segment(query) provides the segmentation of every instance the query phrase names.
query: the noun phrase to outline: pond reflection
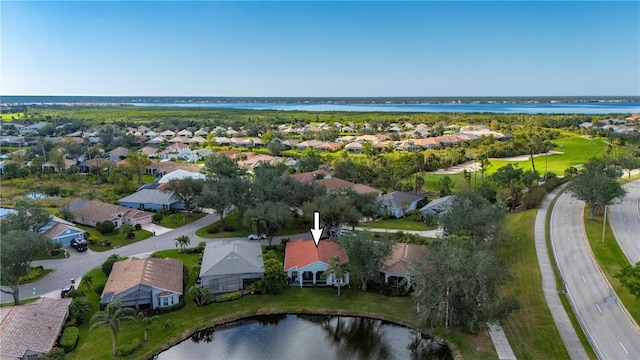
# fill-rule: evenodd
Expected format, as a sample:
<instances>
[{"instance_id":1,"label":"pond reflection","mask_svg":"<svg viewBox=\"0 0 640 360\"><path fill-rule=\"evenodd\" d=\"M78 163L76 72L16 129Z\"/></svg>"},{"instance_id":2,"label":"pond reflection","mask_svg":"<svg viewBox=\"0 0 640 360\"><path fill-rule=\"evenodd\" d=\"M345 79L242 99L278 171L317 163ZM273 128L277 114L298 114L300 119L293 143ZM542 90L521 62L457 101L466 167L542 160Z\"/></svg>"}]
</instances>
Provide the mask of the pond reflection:
<instances>
[{"instance_id":1,"label":"pond reflection","mask_svg":"<svg viewBox=\"0 0 640 360\"><path fill-rule=\"evenodd\" d=\"M262 316L237 321L201 331L191 336L191 341L185 341L157 355L155 359L329 359L418 359L447 360L452 359L448 346L429 339L424 339L421 334L411 329L374 319L355 317L335 317L311 315L278 315L274 316Z\"/></svg>"}]
</instances>

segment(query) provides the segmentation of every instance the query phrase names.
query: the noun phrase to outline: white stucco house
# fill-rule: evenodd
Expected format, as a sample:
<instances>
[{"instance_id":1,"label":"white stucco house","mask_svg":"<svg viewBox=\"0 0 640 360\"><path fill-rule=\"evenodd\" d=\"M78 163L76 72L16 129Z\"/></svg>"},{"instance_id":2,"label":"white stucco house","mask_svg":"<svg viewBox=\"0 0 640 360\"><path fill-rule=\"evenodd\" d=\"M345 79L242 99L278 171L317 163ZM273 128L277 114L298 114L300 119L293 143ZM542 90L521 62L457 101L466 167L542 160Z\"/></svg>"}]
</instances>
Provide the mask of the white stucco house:
<instances>
[{"instance_id":1,"label":"white stucco house","mask_svg":"<svg viewBox=\"0 0 640 360\"><path fill-rule=\"evenodd\" d=\"M346 252L338 243L331 241L320 241L317 248L313 240L307 240L301 239L293 242L288 242L286 246L285 253L284 269L289 279L289 283L294 286L310 286L317 285L344 286L349 284L349 272L345 276L344 281L340 283L332 274L323 279L322 274L327 270L330 258L337 255L342 263L348 263L348 258Z\"/></svg>"}]
</instances>

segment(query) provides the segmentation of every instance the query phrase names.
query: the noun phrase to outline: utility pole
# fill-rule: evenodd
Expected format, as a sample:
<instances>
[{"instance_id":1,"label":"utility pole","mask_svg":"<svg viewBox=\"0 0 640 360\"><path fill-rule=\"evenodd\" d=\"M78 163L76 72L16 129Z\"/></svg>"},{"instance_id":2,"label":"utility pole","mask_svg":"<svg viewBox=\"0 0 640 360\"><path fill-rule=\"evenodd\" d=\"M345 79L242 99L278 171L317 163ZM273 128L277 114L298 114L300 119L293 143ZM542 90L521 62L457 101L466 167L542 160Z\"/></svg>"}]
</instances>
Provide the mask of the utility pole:
<instances>
[{"instance_id":1,"label":"utility pole","mask_svg":"<svg viewBox=\"0 0 640 360\"><path fill-rule=\"evenodd\" d=\"M605 235L606 224L607 218L607 207L605 204L604 211L604 219L603 223L602 238L602 243L604 243Z\"/></svg>"}]
</instances>

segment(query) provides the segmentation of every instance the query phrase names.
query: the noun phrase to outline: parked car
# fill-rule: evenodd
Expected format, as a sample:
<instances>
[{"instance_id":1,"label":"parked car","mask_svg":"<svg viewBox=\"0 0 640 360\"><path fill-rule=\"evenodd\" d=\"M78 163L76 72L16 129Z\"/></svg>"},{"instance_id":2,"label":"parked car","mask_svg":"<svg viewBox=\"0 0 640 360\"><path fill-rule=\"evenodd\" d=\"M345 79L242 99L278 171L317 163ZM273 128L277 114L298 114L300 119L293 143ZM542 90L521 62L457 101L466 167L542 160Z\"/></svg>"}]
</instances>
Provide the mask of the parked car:
<instances>
[{"instance_id":1,"label":"parked car","mask_svg":"<svg viewBox=\"0 0 640 360\"><path fill-rule=\"evenodd\" d=\"M72 284L65 286L61 291L61 298L65 298L68 292L75 289L74 285Z\"/></svg>"},{"instance_id":2,"label":"parked car","mask_svg":"<svg viewBox=\"0 0 640 360\"><path fill-rule=\"evenodd\" d=\"M265 234L260 234L259 236L255 234L251 234L248 236L248 240L263 240L267 239L267 235Z\"/></svg>"},{"instance_id":3,"label":"parked car","mask_svg":"<svg viewBox=\"0 0 640 360\"><path fill-rule=\"evenodd\" d=\"M78 251L79 252L83 252L87 250L88 249L88 245L86 240L82 238L76 238L71 240L70 245L72 247Z\"/></svg>"},{"instance_id":4,"label":"parked car","mask_svg":"<svg viewBox=\"0 0 640 360\"><path fill-rule=\"evenodd\" d=\"M337 232L334 230L330 230L330 236L333 237L349 235L355 235L355 233L350 230L346 228L342 228Z\"/></svg>"}]
</instances>

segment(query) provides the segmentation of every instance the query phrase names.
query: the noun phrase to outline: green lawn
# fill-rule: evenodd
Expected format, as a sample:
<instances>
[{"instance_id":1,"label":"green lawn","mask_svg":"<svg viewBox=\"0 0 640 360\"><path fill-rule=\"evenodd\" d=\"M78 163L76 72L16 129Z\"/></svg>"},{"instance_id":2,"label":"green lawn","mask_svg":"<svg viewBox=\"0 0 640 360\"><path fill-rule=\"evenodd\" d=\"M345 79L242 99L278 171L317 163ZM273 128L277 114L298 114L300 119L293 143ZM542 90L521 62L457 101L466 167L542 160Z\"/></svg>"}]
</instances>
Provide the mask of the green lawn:
<instances>
[{"instance_id":1,"label":"green lawn","mask_svg":"<svg viewBox=\"0 0 640 360\"><path fill-rule=\"evenodd\" d=\"M201 218L207 215L204 213L192 213L190 217L185 213L179 212L181 213L177 213L164 215L162 220L159 225L169 228L175 229L188 224Z\"/></svg>"},{"instance_id":2,"label":"green lawn","mask_svg":"<svg viewBox=\"0 0 640 360\"><path fill-rule=\"evenodd\" d=\"M226 216L224 220L227 225L231 226L236 230L232 231L213 233L207 233L207 227L220 223L220 220L197 230L195 234L200 237L209 238L245 237L253 233L253 231L243 225L240 213L236 211ZM287 235L291 235L309 232L310 224L299 223L295 223L281 231L276 236Z\"/></svg>"},{"instance_id":3,"label":"green lawn","mask_svg":"<svg viewBox=\"0 0 640 360\"><path fill-rule=\"evenodd\" d=\"M560 175L564 174L564 170L570 166L574 166L584 164L590 159L596 157L602 157L604 154L605 143L606 139L599 138L591 139L587 139L582 137L574 136L555 140L552 142L558 146L553 150L564 153L562 154L548 155L546 160L544 156L535 157L534 161L536 165L536 169L539 173L543 174L548 165L548 171ZM525 161L516 161L492 160L488 168L488 173L493 173L499 168L509 163L514 164L518 164L520 168L527 170L531 169L531 162L529 158ZM626 154L626 149L621 147L619 150L619 156ZM612 150L611 156L614 156L616 150Z\"/></svg>"},{"instance_id":4,"label":"green lawn","mask_svg":"<svg viewBox=\"0 0 640 360\"><path fill-rule=\"evenodd\" d=\"M3 113L1 114L0 115L1 119L5 122L12 122L12 121L14 117L17 119L18 119L24 116L24 113Z\"/></svg>"},{"instance_id":5,"label":"green lawn","mask_svg":"<svg viewBox=\"0 0 640 360\"><path fill-rule=\"evenodd\" d=\"M88 243L90 250L101 252L124 246L151 237L151 232L144 230L139 230L135 231L135 239L123 239L122 235L117 233L106 235L101 234L98 230L92 227L76 224L77 227L87 232L91 236L96 237L97 241L93 244L90 240ZM101 243L105 241L111 241L111 246L102 246Z\"/></svg>"},{"instance_id":6,"label":"green lawn","mask_svg":"<svg viewBox=\"0 0 640 360\"><path fill-rule=\"evenodd\" d=\"M167 314L159 315L159 320L152 325L149 331L149 342L129 358L147 359L159 351L188 337L195 332L218 324L256 315L275 313L318 313L367 316L384 319L409 326L413 325L412 299L408 297L386 297L376 294L359 292L356 288L343 288L341 297L336 297L336 290L332 288L304 288L290 287L280 296L256 295L246 296L238 300L224 303L215 303L199 308L190 300L183 309ZM80 338L76 349L67 355L67 359L110 358L111 342L107 328L99 328L90 334L88 321L80 326ZM496 359L496 353L486 332L474 336L460 333L450 333L446 336L467 359ZM88 318L99 309L99 296L94 290L97 285L106 283L106 277L99 267L89 272L93 279L91 287L87 289L85 281L79 286L93 306ZM189 284L193 284L195 280L195 272L200 256L196 254L181 254L178 249L159 251L158 255L180 259L191 272ZM142 339L143 331L139 324L129 321L121 322L121 330L118 336L118 345L125 344L137 337ZM168 328L163 327L168 323Z\"/></svg>"},{"instance_id":7,"label":"green lawn","mask_svg":"<svg viewBox=\"0 0 640 360\"><path fill-rule=\"evenodd\" d=\"M390 229L407 230L413 230L422 231L431 230L434 228L427 225L422 222L416 221L419 216L418 214L407 216L407 217L398 219L376 220L376 221L360 223L359 226L363 227L374 228Z\"/></svg>"},{"instance_id":8,"label":"green lawn","mask_svg":"<svg viewBox=\"0 0 640 360\"><path fill-rule=\"evenodd\" d=\"M612 233L608 222L605 231L604 244L602 241L603 215L596 215L594 220L590 220L588 207L585 206L584 216L585 230L588 237L591 248L599 266L613 288L617 296L637 323L640 323L640 300L630 293L626 287L622 286L618 279L614 277L620 270L624 266L629 264L628 260L624 255L619 246Z\"/></svg>"},{"instance_id":9,"label":"green lawn","mask_svg":"<svg viewBox=\"0 0 640 360\"><path fill-rule=\"evenodd\" d=\"M508 239L501 254L502 258L512 264L512 269L515 279L504 288L505 295L516 296L520 305L520 309L511 315L503 324L503 328L518 359L568 359L569 357L552 318L542 291L541 278L534 242L534 223L537 210L533 209L524 212L506 215L505 226Z\"/></svg>"}]
</instances>

